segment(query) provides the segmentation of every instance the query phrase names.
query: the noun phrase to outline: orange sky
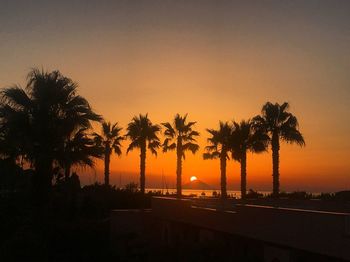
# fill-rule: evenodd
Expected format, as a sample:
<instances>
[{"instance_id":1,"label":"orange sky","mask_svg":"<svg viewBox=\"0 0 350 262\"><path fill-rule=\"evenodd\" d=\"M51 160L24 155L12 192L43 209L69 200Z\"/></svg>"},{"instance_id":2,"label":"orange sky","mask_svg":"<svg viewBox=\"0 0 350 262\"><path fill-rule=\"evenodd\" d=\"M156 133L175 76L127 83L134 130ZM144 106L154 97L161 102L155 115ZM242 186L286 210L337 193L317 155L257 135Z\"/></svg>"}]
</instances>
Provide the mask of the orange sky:
<instances>
[{"instance_id":1,"label":"orange sky","mask_svg":"<svg viewBox=\"0 0 350 262\"><path fill-rule=\"evenodd\" d=\"M124 128L135 114L148 112L153 123L171 121L176 113L189 113L189 119L198 122L197 129L201 134L199 141L201 149L194 157L189 153L183 166L184 183L193 175L213 186L219 186L219 162L201 160L207 134L204 128L217 128L219 120L240 120L256 116L266 101L290 103L292 112L297 116L307 144L305 148L282 144L281 155L281 190L333 191L350 188L350 138L349 104L350 94L350 4L345 1L282 1L270 1L268 5L259 1L194 1L67 1L50 4L44 1L31 4L21 1L5 1L0 12L0 86L4 87L16 83L24 84L25 76L31 67L38 66L50 70L57 69L79 83L80 94L88 98L94 109L108 120L118 121ZM248 187L257 190L270 190L272 181L271 152L260 155L248 155ZM147 159L147 185L151 187L159 185L162 170L166 176L169 185L175 184L175 153L160 153L157 158L149 155ZM122 184L132 181L138 182L139 152L132 152L128 156L112 157L112 181L118 185L121 177ZM228 188L239 189L239 165L231 161L228 165ZM95 181L94 172L88 171L89 175L82 175L82 180L86 183ZM102 181L103 171L101 162L96 169L96 179ZM127 147L128 140L124 145L124 153Z\"/></svg>"}]
</instances>

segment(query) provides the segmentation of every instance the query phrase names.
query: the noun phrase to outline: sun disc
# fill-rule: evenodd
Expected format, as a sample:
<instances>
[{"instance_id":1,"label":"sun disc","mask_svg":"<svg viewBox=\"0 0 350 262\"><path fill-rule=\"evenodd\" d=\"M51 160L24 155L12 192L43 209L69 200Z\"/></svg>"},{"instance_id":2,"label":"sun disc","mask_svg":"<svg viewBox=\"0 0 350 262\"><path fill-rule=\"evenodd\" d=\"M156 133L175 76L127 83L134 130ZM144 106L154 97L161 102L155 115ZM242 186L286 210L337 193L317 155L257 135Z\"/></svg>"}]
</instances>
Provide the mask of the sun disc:
<instances>
[{"instance_id":1,"label":"sun disc","mask_svg":"<svg viewBox=\"0 0 350 262\"><path fill-rule=\"evenodd\" d=\"M192 176L190 179L191 182L197 180L197 177L196 176Z\"/></svg>"}]
</instances>

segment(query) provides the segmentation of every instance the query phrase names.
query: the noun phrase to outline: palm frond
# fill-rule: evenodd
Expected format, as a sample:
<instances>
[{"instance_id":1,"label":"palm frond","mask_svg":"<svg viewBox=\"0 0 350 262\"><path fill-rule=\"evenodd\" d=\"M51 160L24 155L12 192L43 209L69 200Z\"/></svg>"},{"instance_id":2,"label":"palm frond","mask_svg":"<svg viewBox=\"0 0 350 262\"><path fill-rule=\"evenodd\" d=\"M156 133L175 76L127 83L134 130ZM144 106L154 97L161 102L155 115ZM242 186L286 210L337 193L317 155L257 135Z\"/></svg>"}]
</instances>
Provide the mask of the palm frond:
<instances>
[{"instance_id":1,"label":"palm frond","mask_svg":"<svg viewBox=\"0 0 350 262\"><path fill-rule=\"evenodd\" d=\"M32 104L30 97L28 97L27 93L23 89L18 86L13 86L15 87L6 88L1 91L1 95L3 102L17 109L25 109L27 110L31 108Z\"/></svg>"},{"instance_id":2,"label":"palm frond","mask_svg":"<svg viewBox=\"0 0 350 262\"><path fill-rule=\"evenodd\" d=\"M254 127L255 130L270 135L270 140L273 134L278 134L282 140L288 143L295 143L301 146L305 145L304 139L302 135L298 129L299 124L297 119L292 113L288 112L289 108L290 108L289 103L285 102L281 105L277 103L273 104L268 101L263 107L261 116L258 116L253 119Z\"/></svg>"},{"instance_id":3,"label":"palm frond","mask_svg":"<svg viewBox=\"0 0 350 262\"><path fill-rule=\"evenodd\" d=\"M129 145L127 149L127 154L131 151L135 149L136 148L140 148L140 144L138 140L133 140L135 141L132 141Z\"/></svg>"},{"instance_id":4,"label":"palm frond","mask_svg":"<svg viewBox=\"0 0 350 262\"><path fill-rule=\"evenodd\" d=\"M232 133L235 127L227 122L224 122L220 121L219 124L219 129L215 130L216 129L207 129L207 132L212 136L207 139L208 144L205 148L206 152L203 154L203 158L206 159L212 159L220 157L224 157L227 159L229 159L228 153L231 147L232 139Z\"/></svg>"},{"instance_id":5,"label":"palm frond","mask_svg":"<svg viewBox=\"0 0 350 262\"><path fill-rule=\"evenodd\" d=\"M165 152L173 150L176 148L176 143L171 143L170 145L168 144L172 141L170 140L172 139L166 138L163 143L162 148L163 146L163 152Z\"/></svg>"},{"instance_id":6,"label":"palm frond","mask_svg":"<svg viewBox=\"0 0 350 262\"><path fill-rule=\"evenodd\" d=\"M191 151L194 155L199 149L199 145L194 143L189 142L187 143L182 146L183 151L187 151L187 150Z\"/></svg>"},{"instance_id":7,"label":"palm frond","mask_svg":"<svg viewBox=\"0 0 350 262\"><path fill-rule=\"evenodd\" d=\"M281 138L282 140L288 142L286 143L294 144L294 143L300 146L305 146L305 141L303 136L298 130L294 129L289 129L287 130L282 130L281 133Z\"/></svg>"},{"instance_id":8,"label":"palm frond","mask_svg":"<svg viewBox=\"0 0 350 262\"><path fill-rule=\"evenodd\" d=\"M164 132L165 136L172 138L175 136L175 131L169 122L165 123L162 123L162 125L167 129Z\"/></svg>"},{"instance_id":9,"label":"palm frond","mask_svg":"<svg viewBox=\"0 0 350 262\"><path fill-rule=\"evenodd\" d=\"M146 144L146 141L148 141L148 148L154 155L156 150L160 145L160 141L158 135L161 129L159 125L155 125L148 119L148 114L144 115L140 114L139 116L134 116L131 122L128 124L126 137L130 139L131 143L127 151L129 151L137 147L140 148Z\"/></svg>"},{"instance_id":10,"label":"palm frond","mask_svg":"<svg viewBox=\"0 0 350 262\"><path fill-rule=\"evenodd\" d=\"M209 153L203 153L203 159L206 160L210 160L215 159L220 157L220 153L216 151L215 152Z\"/></svg>"}]
</instances>

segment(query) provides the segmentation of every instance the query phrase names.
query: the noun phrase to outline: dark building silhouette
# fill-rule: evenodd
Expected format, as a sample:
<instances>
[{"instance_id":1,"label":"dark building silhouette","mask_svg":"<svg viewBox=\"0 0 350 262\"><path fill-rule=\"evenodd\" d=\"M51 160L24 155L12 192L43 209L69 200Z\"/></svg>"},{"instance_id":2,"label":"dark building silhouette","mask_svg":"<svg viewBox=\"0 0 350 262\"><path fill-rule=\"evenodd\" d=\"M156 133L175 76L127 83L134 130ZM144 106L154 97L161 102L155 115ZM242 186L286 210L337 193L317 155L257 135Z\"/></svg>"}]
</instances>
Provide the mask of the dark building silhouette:
<instances>
[{"instance_id":1,"label":"dark building silhouette","mask_svg":"<svg viewBox=\"0 0 350 262\"><path fill-rule=\"evenodd\" d=\"M319 204L310 203L306 206L302 207L298 201L290 202L284 205L290 207L279 207L275 205L283 206L282 201L277 202L264 200L266 205L252 201L249 205L237 200L224 201L216 200L196 200L155 197L152 201L152 210L120 210L112 212L112 248L128 255L147 254L146 250L152 250L157 253L148 253L153 258L158 258L162 256L170 256L169 261L218 261L222 260L231 261L341 261L350 259L350 214L342 212L319 211ZM127 239L127 235L130 239L125 241L121 239Z\"/></svg>"}]
</instances>

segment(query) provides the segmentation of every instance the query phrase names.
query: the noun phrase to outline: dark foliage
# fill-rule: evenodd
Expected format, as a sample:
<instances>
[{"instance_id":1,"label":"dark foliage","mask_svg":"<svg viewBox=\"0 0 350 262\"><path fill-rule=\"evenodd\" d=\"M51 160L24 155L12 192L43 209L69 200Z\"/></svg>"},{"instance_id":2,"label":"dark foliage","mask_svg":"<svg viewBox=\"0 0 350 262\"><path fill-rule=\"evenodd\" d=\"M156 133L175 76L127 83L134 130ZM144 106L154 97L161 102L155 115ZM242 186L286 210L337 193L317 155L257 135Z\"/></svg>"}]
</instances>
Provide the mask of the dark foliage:
<instances>
[{"instance_id":1,"label":"dark foliage","mask_svg":"<svg viewBox=\"0 0 350 262\"><path fill-rule=\"evenodd\" d=\"M336 192L333 196L334 201L335 200L344 201L350 201L350 191L338 191L340 192Z\"/></svg>"},{"instance_id":2,"label":"dark foliage","mask_svg":"<svg viewBox=\"0 0 350 262\"><path fill-rule=\"evenodd\" d=\"M134 190L125 189L121 189L109 186L102 185L98 184L83 187L81 191L81 215L88 217L107 217L111 209L128 209L151 208L151 197L153 194L143 194L139 191L135 192Z\"/></svg>"},{"instance_id":3,"label":"dark foliage","mask_svg":"<svg viewBox=\"0 0 350 262\"><path fill-rule=\"evenodd\" d=\"M278 196L279 198L284 199L302 200L308 200L313 198L313 195L304 191L296 191L292 192L280 192ZM275 195L271 194L270 194L265 197L269 198L275 198Z\"/></svg>"},{"instance_id":4,"label":"dark foliage","mask_svg":"<svg viewBox=\"0 0 350 262\"><path fill-rule=\"evenodd\" d=\"M9 158L14 162L23 160L35 170L32 183L36 191L38 202L49 201L48 197L51 187L54 167L58 165L66 170L68 179L70 167L75 164L92 165L93 161L89 158L95 155L88 153L91 147L91 143L85 132L91 125L91 121L100 121L101 117L94 112L86 99L77 94L77 84L57 71L48 72L32 68L27 77L26 87L14 86L5 88L0 91L0 157L4 159Z\"/></svg>"},{"instance_id":5,"label":"dark foliage","mask_svg":"<svg viewBox=\"0 0 350 262\"><path fill-rule=\"evenodd\" d=\"M246 198L249 199L253 199L262 198L263 196L263 194L258 192L259 191L254 191L253 189L249 189L248 193L246 194Z\"/></svg>"},{"instance_id":6,"label":"dark foliage","mask_svg":"<svg viewBox=\"0 0 350 262\"><path fill-rule=\"evenodd\" d=\"M18 190L0 197L0 261L106 261L115 260L109 246L109 214L112 209L149 208L153 193L142 195L140 191L125 189L120 189L108 186L97 184L86 186L81 189L78 176L74 174L67 180L63 180L52 188L51 202L44 206L33 205L31 195L27 192Z\"/></svg>"}]
</instances>

